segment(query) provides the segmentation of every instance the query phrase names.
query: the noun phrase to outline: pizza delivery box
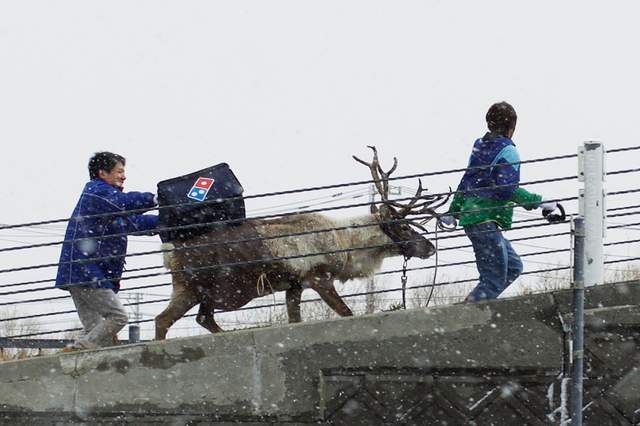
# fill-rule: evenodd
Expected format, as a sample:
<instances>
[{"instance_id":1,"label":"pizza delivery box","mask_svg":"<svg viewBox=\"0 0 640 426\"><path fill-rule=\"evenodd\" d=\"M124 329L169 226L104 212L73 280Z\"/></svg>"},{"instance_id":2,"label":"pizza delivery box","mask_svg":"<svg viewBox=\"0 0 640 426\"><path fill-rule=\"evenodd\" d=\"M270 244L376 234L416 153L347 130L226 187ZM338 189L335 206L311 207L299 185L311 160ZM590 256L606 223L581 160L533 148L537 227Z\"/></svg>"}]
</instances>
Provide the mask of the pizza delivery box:
<instances>
[{"instance_id":1,"label":"pizza delivery box","mask_svg":"<svg viewBox=\"0 0 640 426\"><path fill-rule=\"evenodd\" d=\"M211 167L185 175L159 182L157 186L158 203L160 207L159 212L159 219L160 237L163 242L169 242L177 240L187 240L205 233L216 226L216 222L246 218L242 186L234 174L226 163L221 163ZM243 222L229 222L229 226Z\"/></svg>"}]
</instances>

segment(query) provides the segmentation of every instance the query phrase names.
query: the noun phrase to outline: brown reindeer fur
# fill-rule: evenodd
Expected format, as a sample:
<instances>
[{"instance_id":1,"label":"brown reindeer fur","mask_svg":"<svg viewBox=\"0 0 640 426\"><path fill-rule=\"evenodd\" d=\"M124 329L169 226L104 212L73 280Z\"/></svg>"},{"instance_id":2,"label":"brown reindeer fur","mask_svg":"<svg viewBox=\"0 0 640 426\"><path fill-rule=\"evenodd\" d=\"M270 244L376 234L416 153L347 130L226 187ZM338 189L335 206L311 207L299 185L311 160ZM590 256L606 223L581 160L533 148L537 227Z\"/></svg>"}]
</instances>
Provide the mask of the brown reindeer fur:
<instances>
[{"instance_id":1,"label":"brown reindeer fur","mask_svg":"<svg viewBox=\"0 0 640 426\"><path fill-rule=\"evenodd\" d=\"M184 242L173 243L176 250L165 254L165 262L170 270L177 271L173 275L173 292L170 304L156 319L156 338L163 340L169 327L195 305L200 303L200 311L196 320L211 332L222 331L213 319L213 309L230 310L237 309L257 297L276 291L287 291L287 305L290 323L300 321L300 298L303 288L313 288L339 315L352 315L350 311L333 287L333 280L345 281L373 275L380 267L384 258L400 254L396 245L391 245L381 248L358 250L268 262L259 262L264 260L345 249L390 244L391 240L378 226L379 217L374 214L343 220L336 220L317 214L303 214L268 220L249 220L238 226L219 227L203 235ZM268 239L280 235L366 224L370 226L314 233L298 236ZM240 243L229 243L199 248L195 246L219 242L243 240L254 239ZM239 263L252 262L247 264L218 267L214 265Z\"/></svg>"}]
</instances>

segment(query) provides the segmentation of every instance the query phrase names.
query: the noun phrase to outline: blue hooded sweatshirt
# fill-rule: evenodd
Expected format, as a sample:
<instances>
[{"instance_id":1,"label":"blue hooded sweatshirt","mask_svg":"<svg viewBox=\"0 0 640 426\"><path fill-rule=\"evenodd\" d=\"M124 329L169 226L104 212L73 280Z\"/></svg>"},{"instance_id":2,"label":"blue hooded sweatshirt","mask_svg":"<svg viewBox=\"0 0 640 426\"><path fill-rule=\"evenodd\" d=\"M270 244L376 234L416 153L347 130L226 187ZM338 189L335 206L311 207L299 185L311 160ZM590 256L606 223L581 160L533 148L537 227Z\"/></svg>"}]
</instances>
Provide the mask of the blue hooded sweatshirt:
<instances>
[{"instance_id":1,"label":"blue hooded sweatshirt","mask_svg":"<svg viewBox=\"0 0 640 426\"><path fill-rule=\"evenodd\" d=\"M497 222L502 228L507 229L511 228L514 204L521 205L528 210L537 208L542 199L541 195L528 192L519 186L520 178L520 159L517 149L511 139L499 134L487 133L484 137L476 140L469 161L468 168L462 178L448 212L460 218L460 224L464 226L491 221Z\"/></svg>"},{"instance_id":2,"label":"blue hooded sweatshirt","mask_svg":"<svg viewBox=\"0 0 640 426\"><path fill-rule=\"evenodd\" d=\"M154 207L154 194L146 192L123 192L118 188L98 178L87 183L68 223L59 263L55 287L63 289L76 285L87 288L107 288L117 292L125 261L124 257L127 249L127 233L138 231L153 231L157 226L158 216L149 214L126 214L126 211ZM115 234L118 236L108 237Z\"/></svg>"}]
</instances>

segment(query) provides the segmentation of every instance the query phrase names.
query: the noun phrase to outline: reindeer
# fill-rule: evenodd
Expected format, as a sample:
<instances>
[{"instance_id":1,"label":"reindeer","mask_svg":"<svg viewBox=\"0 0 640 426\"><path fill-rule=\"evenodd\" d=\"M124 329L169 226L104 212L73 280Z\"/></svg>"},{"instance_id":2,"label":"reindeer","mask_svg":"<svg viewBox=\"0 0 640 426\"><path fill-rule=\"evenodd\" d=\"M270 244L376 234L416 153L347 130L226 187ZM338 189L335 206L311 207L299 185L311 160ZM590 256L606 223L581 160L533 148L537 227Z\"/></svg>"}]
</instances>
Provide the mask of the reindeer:
<instances>
[{"instance_id":1,"label":"reindeer","mask_svg":"<svg viewBox=\"0 0 640 426\"><path fill-rule=\"evenodd\" d=\"M435 253L435 246L414 228L425 231L423 224L437 215L434 209L446 203L447 199L424 194L421 182L415 195L406 205L389 199L389 176L397 168L397 158L389 172L384 172L379 163L376 147L369 146L373 151L373 161L368 163L354 156L353 158L370 169L376 188L382 198L380 207L371 206L371 214L346 219L334 219L318 214L302 214L271 219L249 219L236 226L220 226L203 235L184 241L174 242L172 250L165 252L165 264L172 272L173 291L168 307L155 318L157 340L165 340L169 327L197 304L201 304L195 321L212 333L223 331L214 320L213 309L226 310L238 309L253 299L274 292L285 291L289 323L301 322L300 305L302 291L311 287L339 316L351 316L352 312L334 288L334 280L344 282L351 279L371 277L380 268L384 258L401 255L426 259ZM406 217L419 214L429 218L419 223ZM311 256L300 255L321 253Z\"/></svg>"}]
</instances>

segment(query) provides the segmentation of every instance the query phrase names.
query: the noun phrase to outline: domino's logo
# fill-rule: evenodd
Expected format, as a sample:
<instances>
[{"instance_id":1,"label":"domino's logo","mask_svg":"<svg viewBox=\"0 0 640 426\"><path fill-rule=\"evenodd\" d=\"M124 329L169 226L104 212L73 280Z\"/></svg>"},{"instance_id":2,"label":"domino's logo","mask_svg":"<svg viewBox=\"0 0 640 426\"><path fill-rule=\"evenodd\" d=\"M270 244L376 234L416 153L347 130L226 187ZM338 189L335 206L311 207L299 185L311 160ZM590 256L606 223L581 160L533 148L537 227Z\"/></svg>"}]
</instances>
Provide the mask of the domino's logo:
<instances>
[{"instance_id":1,"label":"domino's logo","mask_svg":"<svg viewBox=\"0 0 640 426\"><path fill-rule=\"evenodd\" d=\"M189 191L187 195L188 198L198 201L204 201L208 193L214 182L214 179L210 178L203 177L199 177Z\"/></svg>"}]
</instances>

